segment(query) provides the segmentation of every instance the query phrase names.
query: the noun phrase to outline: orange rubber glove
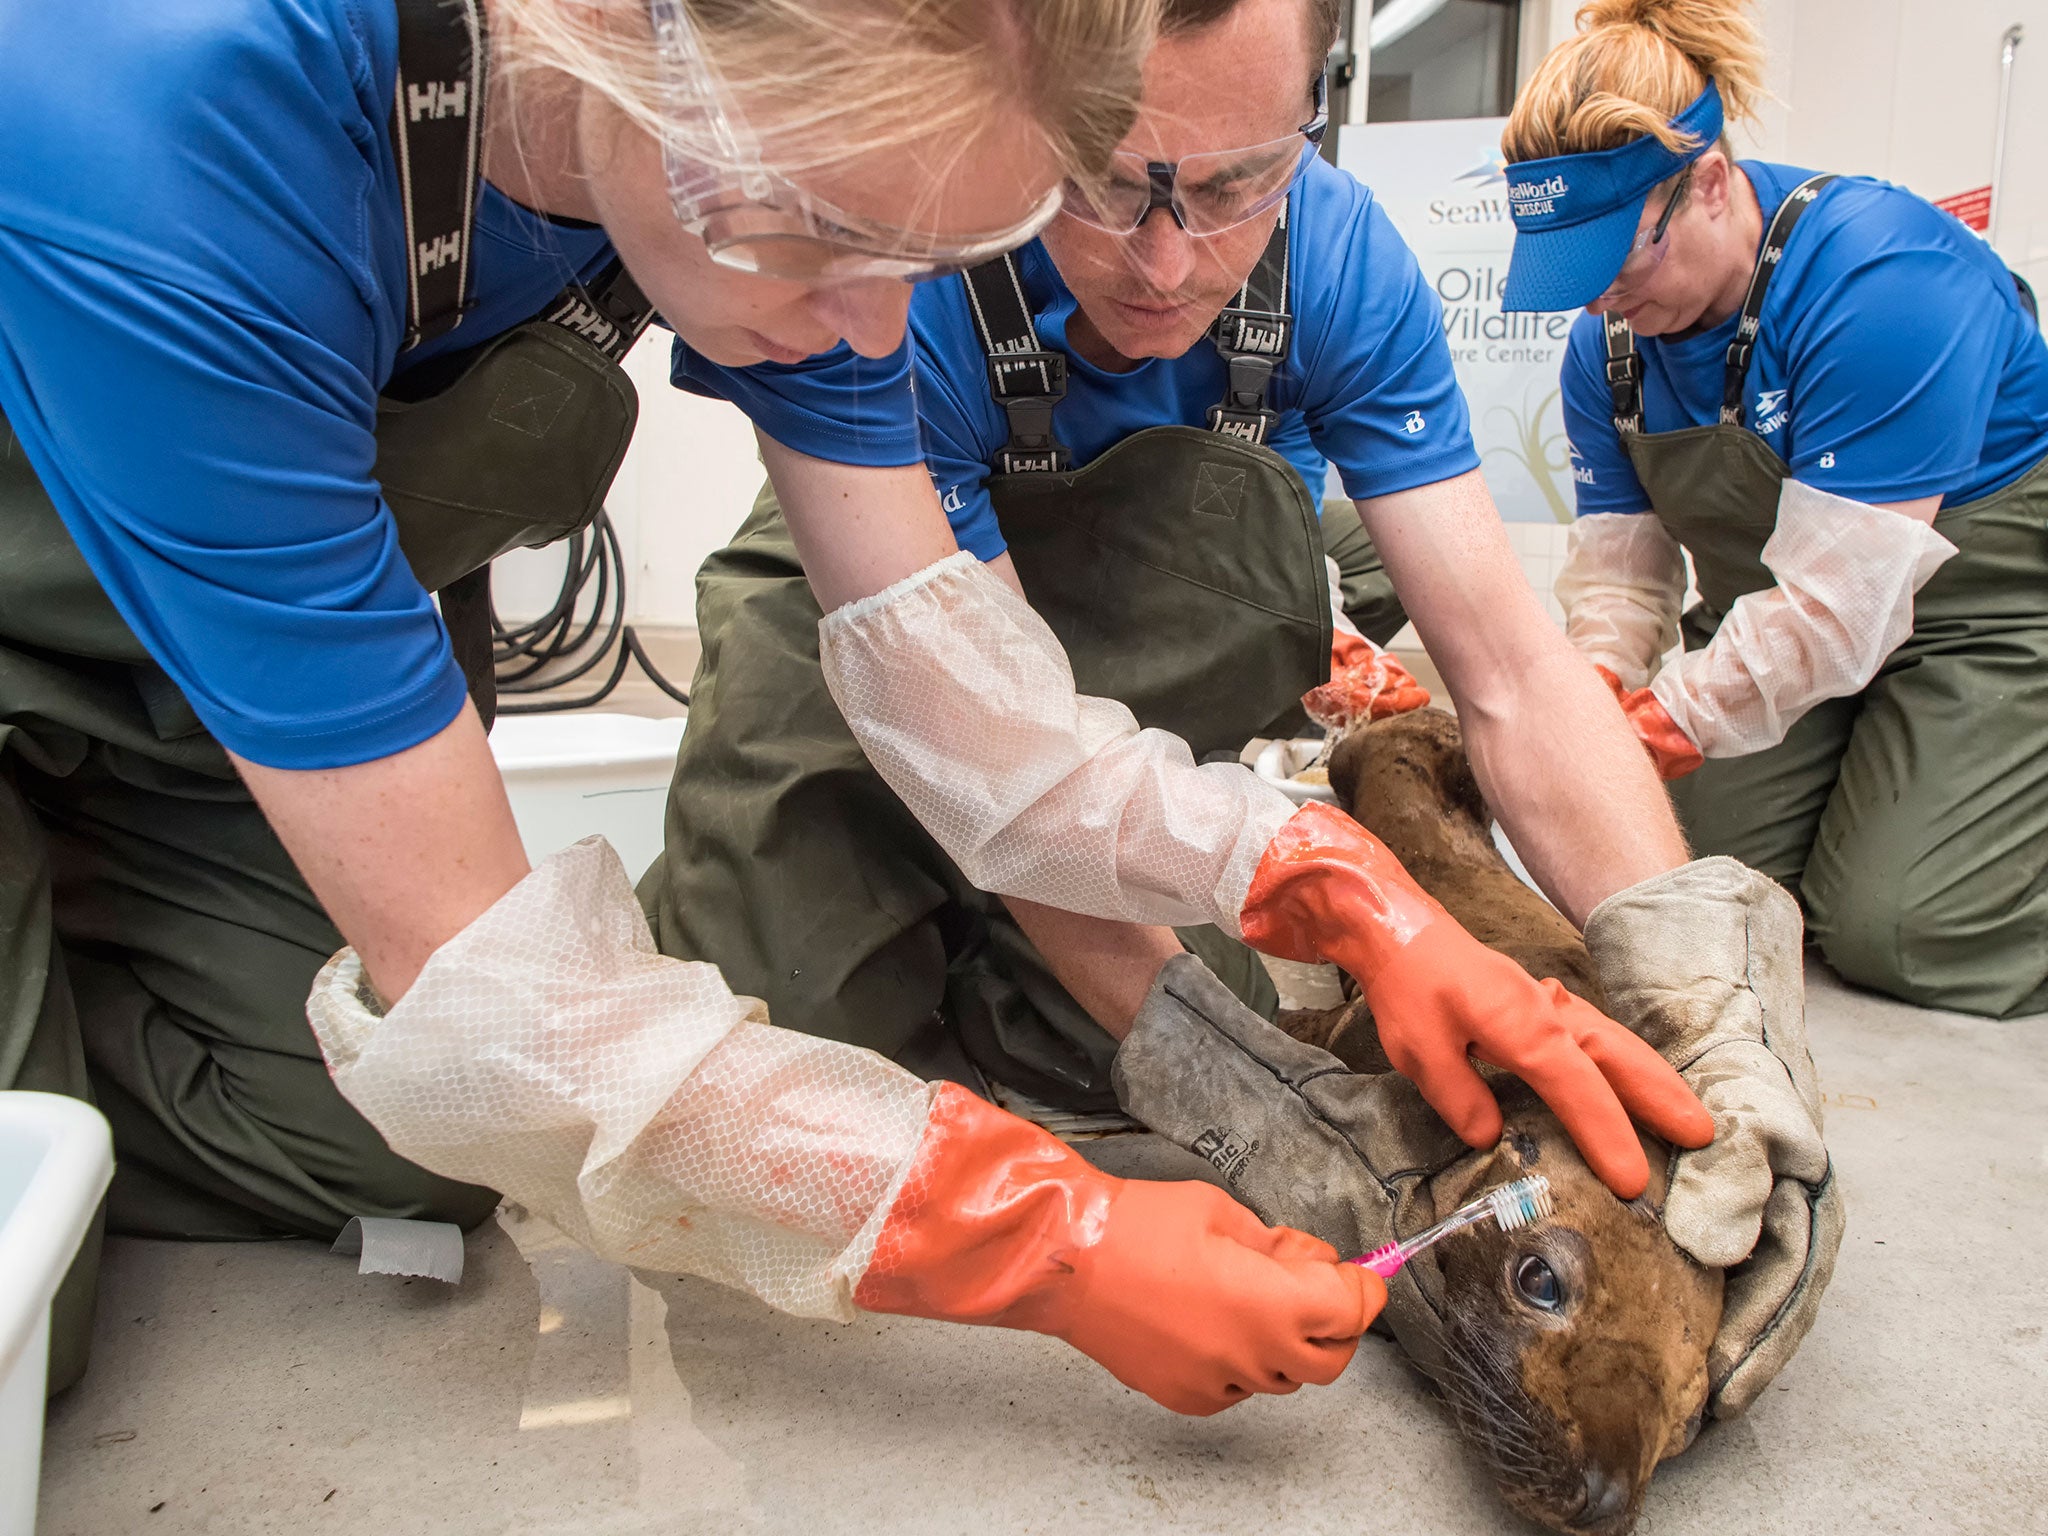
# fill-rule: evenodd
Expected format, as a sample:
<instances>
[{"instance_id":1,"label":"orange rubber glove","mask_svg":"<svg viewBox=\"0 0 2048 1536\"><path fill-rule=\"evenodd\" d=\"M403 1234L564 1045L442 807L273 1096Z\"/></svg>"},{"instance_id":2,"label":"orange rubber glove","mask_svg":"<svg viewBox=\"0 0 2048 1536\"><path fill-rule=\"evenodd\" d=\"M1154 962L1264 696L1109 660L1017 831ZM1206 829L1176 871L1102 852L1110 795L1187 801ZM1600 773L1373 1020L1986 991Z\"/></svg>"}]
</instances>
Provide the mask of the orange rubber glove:
<instances>
[{"instance_id":1,"label":"orange rubber glove","mask_svg":"<svg viewBox=\"0 0 2048 1536\"><path fill-rule=\"evenodd\" d=\"M1630 690L1624 687L1617 676L1605 666L1596 664L1595 668L1613 692L1632 728L1650 755L1661 779L1668 781L1683 777L1702 766L1704 758L1698 747L1676 723L1649 688Z\"/></svg>"},{"instance_id":2,"label":"orange rubber glove","mask_svg":"<svg viewBox=\"0 0 2048 1536\"><path fill-rule=\"evenodd\" d=\"M1430 702L1430 693L1391 655L1361 637L1339 631L1334 636L1330 680L1302 696L1301 704L1311 719L1333 734L1341 734L1360 724L1423 707Z\"/></svg>"},{"instance_id":3,"label":"orange rubber glove","mask_svg":"<svg viewBox=\"0 0 2048 1536\"><path fill-rule=\"evenodd\" d=\"M1647 1043L1550 979L1538 983L1513 961L1479 943L1415 883L1394 855L1359 824L1329 805L1309 805L1285 824L1265 853L1250 885L1240 922L1247 942L1267 954L1300 961L1335 961L1359 980L1388 1055L1458 1135L1475 1148L1492 1147L1503 1130L1499 1105L1467 1056L1517 1074L1555 1111L1595 1173L1621 1198L1634 1199L1647 1186L1648 1166L1630 1116L1675 1145L1697 1149L1713 1139L1713 1120L1675 1070Z\"/></svg>"},{"instance_id":4,"label":"orange rubber glove","mask_svg":"<svg viewBox=\"0 0 2048 1536\"><path fill-rule=\"evenodd\" d=\"M1384 1284L1360 1266L1340 1263L1334 1248L1298 1231L1270 1228L1220 1190L1206 1184L1127 1181L1099 1172L1045 1131L947 1083L940 1088L925 1137L853 1299L865 1310L1031 1330L1061 1338L1108 1369L1118 1380L1178 1413L1215 1414L1254 1393L1284 1393L1336 1380L1385 1300Z\"/></svg>"}]
</instances>

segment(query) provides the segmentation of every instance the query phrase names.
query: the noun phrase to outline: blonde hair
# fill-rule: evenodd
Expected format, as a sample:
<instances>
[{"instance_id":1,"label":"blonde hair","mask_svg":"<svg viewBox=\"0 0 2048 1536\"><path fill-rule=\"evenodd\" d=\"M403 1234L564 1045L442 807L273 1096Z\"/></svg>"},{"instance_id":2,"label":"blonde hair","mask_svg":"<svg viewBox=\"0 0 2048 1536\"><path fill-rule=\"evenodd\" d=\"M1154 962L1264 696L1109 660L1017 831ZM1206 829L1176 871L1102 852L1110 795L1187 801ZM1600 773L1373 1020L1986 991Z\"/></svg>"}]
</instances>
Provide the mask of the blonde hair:
<instances>
[{"instance_id":1,"label":"blonde hair","mask_svg":"<svg viewBox=\"0 0 2048 1536\"><path fill-rule=\"evenodd\" d=\"M1036 125L1062 169L1085 178L1101 172L1136 115L1144 57L1157 32L1159 0L677 0L700 37L708 60L764 144L772 166L786 172L820 169L858 155L932 138L966 140L1008 111ZM551 70L597 92L637 126L712 164L720 159L720 146L673 116L645 0L492 0L493 31L506 45L496 54L508 75Z\"/></svg>"},{"instance_id":2,"label":"blonde hair","mask_svg":"<svg viewBox=\"0 0 2048 1536\"><path fill-rule=\"evenodd\" d=\"M1548 53L1519 95L1502 138L1503 156L1512 163L1610 149L1648 134L1676 153L1700 147L1695 136L1674 131L1670 123L1713 82L1719 89L1727 122L1752 119L1764 94L1765 52L1761 35L1748 14L1748 0L1591 0L1575 13L1576 34Z\"/></svg>"}]
</instances>

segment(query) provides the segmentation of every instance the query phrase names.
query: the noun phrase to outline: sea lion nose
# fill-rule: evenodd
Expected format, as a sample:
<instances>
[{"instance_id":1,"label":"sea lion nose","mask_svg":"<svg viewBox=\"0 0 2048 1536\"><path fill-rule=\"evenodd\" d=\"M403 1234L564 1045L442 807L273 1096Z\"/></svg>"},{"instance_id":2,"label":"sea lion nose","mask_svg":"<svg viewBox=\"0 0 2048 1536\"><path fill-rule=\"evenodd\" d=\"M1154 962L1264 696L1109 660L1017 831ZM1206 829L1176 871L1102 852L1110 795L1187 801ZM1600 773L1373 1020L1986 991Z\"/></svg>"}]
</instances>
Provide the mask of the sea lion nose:
<instances>
[{"instance_id":1,"label":"sea lion nose","mask_svg":"<svg viewBox=\"0 0 2048 1536\"><path fill-rule=\"evenodd\" d=\"M1571 1524L1582 1530L1602 1530L1628 1514L1628 1480L1615 1477L1598 1462L1587 1462L1585 1469L1585 1500Z\"/></svg>"},{"instance_id":2,"label":"sea lion nose","mask_svg":"<svg viewBox=\"0 0 2048 1536\"><path fill-rule=\"evenodd\" d=\"M1612 1475L1596 1463L1589 1463L1583 1473L1584 1501L1574 1523L1582 1528L1598 1529L1625 1515L1630 1501L1630 1489L1626 1480Z\"/></svg>"}]
</instances>

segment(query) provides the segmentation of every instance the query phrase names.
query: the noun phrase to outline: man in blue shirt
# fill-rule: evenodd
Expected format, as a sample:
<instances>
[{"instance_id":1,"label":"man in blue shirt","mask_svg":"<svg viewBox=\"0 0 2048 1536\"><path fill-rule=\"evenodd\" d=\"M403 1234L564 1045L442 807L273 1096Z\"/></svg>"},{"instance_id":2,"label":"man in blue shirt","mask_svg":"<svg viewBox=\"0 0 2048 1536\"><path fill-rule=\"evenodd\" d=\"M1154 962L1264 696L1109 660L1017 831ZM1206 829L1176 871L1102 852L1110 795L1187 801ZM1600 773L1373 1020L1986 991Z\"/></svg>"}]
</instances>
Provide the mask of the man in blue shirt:
<instances>
[{"instance_id":1,"label":"man in blue shirt","mask_svg":"<svg viewBox=\"0 0 2048 1536\"><path fill-rule=\"evenodd\" d=\"M1611 886L1684 861L1665 806L1604 730L1592 683L1530 593L1484 488L1434 295L1371 191L1316 157L1326 5L1194 5L1155 55L1144 114L1103 190L1070 188L1068 211L1013 259L919 289L911 319L920 434L885 421L875 366L842 352L779 376L780 404L754 412L772 438L775 411L863 423L839 453L850 463L925 463L961 545L1019 587L1064 643L1082 693L1110 695L1204 754L1234 755L1248 738L1296 729L1306 690L1385 667L1343 629L1345 607L1383 638L1397 626L1373 544L1460 703L1475 764L1505 825L1558 903L1581 919ZM871 769L820 679L814 604L773 499L765 498L734 543L711 559L698 580L703 657L670 807L667 853L640 892L668 952L712 960L784 1022L1070 1110L1113 1109L1110 1058L1163 957L1188 944L1245 998L1270 1011L1274 994L1254 956L1220 931L1125 928L979 892ZM735 384L679 350L677 382L731 396ZM1316 511L1330 465L1353 500ZM1335 615L1326 550L1342 567Z\"/></svg>"},{"instance_id":2,"label":"man in blue shirt","mask_svg":"<svg viewBox=\"0 0 2048 1536\"><path fill-rule=\"evenodd\" d=\"M1319 73L1336 14L1327 0L1172 0L1146 71L1145 106L1102 187L1069 187L1066 211L1017 256L920 289L911 316L920 433L890 421L873 369L843 355L731 382L679 352L677 381L731 396L751 390L775 486L854 486L867 477L928 471L961 549L857 602L811 586L797 555L814 534L769 495L698 577L702 658L669 806L666 851L639 891L666 952L711 960L788 1026L862 1044L1031 1112L1129 1111L1157 1135L1094 1143L1102 1162L1177 1180L1220 1176L1265 1219L1350 1241L1405 1171L1438 1165L1423 1125L1367 1108L1337 1066L1257 1016L1274 994L1245 945L1376 976L1365 993L1392 1060L1405 1060L1398 1020L1428 997L1516 1020L1501 955L1480 947L1380 970L1364 954L1436 908L1394 861L1365 851L1369 890L1345 879L1352 825L1325 806L1289 813L1272 841L1230 810L1243 769L1188 764L1186 751L1235 757L1247 737L1297 726L1303 692L1342 718L1418 701L1332 609L1361 599L1377 553L1456 699L1475 774L1530 869L1586 936L1633 1027L1717 1108L1715 1151L1664 1203L1669 1230L1704 1264L1746 1264L1715 1346L1710 1410L1738 1412L1783 1365L1811 1323L1840 1237L1839 1204L1822 1198L1806 1241L1756 1240L1780 1164L1829 1191L1827 1151L1802 1108L1798 914L1781 891L1728 859L1692 864L1627 722L1530 592L1479 474L1434 294L1368 190L1314 158ZM836 465L794 472L773 438L778 413L848 422ZM1431 1103L1467 1142L1492 1144L1500 1122L1470 1117L1435 1062L1408 1061ZM1266 891L1328 890L1327 918L1301 930L1265 919ZM1468 1036L1452 1065L1490 1110L1470 1060L1503 1062L1534 1037L1518 1021L1511 1041ZM1129 870L1162 896L1211 880L1231 894L1219 907L1105 895ZM1423 1350L1439 1326L1407 1292L1388 1305L1393 1327ZM1356 505L1314 505L1329 463ZM1697 1147L1697 1131L1671 1123L1667 1140ZM1578 1139L1596 1169L1612 1149ZM1543 1077L1531 1051L1512 1070Z\"/></svg>"}]
</instances>

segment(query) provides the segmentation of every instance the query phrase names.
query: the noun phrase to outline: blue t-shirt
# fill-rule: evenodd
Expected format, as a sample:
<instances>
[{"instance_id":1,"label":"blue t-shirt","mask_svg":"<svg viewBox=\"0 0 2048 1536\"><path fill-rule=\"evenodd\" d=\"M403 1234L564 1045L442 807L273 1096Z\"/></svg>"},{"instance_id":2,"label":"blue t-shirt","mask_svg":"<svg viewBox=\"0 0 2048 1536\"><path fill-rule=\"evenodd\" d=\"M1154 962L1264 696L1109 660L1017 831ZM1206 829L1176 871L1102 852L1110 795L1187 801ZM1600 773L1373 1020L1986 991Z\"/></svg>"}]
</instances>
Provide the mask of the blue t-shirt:
<instances>
[{"instance_id":1,"label":"blue t-shirt","mask_svg":"<svg viewBox=\"0 0 2048 1536\"><path fill-rule=\"evenodd\" d=\"M1959 505L2009 485L2048 454L2048 345L2020 304L2012 278L1992 250L1958 221L1902 188L1866 178L1843 177L1828 185L1799 221L1767 292L1745 388L1747 423L1805 484L1866 503L1900 502L1940 494L1945 506ZM1563 372L1563 409L1573 450L1578 514L1641 512L1651 506L1613 424L1602 320L1586 313L1573 326ZM1706 333L1678 341L1639 337L1644 370L1644 431L1657 434L1718 421L1728 349L1740 315ZM1767 221L1812 172L1773 164L1743 162Z\"/></svg>"},{"instance_id":2,"label":"blue t-shirt","mask_svg":"<svg viewBox=\"0 0 2048 1536\"><path fill-rule=\"evenodd\" d=\"M465 691L435 609L406 564L373 474L376 396L393 372L404 319L403 216L388 120L396 70L396 13L389 0L0 0L0 407L91 568L124 618L221 742L252 761L285 768L331 767L384 757L431 737L457 714ZM471 263L474 307L456 330L407 354L405 365L480 342L535 315L573 276L592 277L612 256L602 230L543 218L484 188Z\"/></svg>"},{"instance_id":3,"label":"blue t-shirt","mask_svg":"<svg viewBox=\"0 0 2048 1536\"><path fill-rule=\"evenodd\" d=\"M1268 402L1281 418L1269 445L1291 462L1319 497L1328 464L1335 464L1348 493L1360 499L1417 488L1475 469L1480 465L1442 327L1442 307L1405 244L1367 187L1316 158L1290 194L1290 308L1297 320L1290 355L1276 375ZM752 411L768 435L782 440L779 422L797 432L816 416L847 422L848 445L824 457L870 466L927 462L960 544L986 561L1005 549L987 490L993 460L1008 439L1007 417L989 394L985 361L962 278L922 285L910 307L916 408L922 430L887 418L904 407L884 364L864 363L843 348L775 374L780 401L756 398ZM1069 356L1069 391L1055 412L1055 428L1080 465L1146 427L1177 424L1201 427L1226 391L1226 364L1206 340L1176 359L1148 359L1126 372L1106 372L1073 353L1066 335L1077 306L1041 243L1018 254L1019 271L1042 346ZM733 397L739 388L725 373L679 352L674 374L677 384ZM752 370L757 391L768 370Z\"/></svg>"}]
</instances>

